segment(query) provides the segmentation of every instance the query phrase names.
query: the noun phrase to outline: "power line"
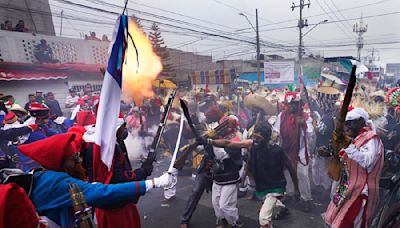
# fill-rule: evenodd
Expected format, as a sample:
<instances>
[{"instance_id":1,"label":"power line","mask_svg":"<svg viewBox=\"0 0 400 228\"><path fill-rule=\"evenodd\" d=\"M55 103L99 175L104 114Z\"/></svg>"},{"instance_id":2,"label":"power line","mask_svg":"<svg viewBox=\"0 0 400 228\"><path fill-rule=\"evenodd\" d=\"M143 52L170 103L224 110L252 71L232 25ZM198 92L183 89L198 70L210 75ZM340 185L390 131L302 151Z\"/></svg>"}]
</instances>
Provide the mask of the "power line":
<instances>
[{"instance_id":1,"label":"power line","mask_svg":"<svg viewBox=\"0 0 400 228\"><path fill-rule=\"evenodd\" d=\"M350 37L354 37L350 29L349 31L349 28L352 28L351 24L348 28L348 26L346 26L345 22L348 23L349 23L340 11L337 12L343 17L344 21L341 21L340 23L343 27L345 31L349 34L350 34ZM322 0L331 12L333 12L333 14L338 20L342 20L341 19L334 11L327 2L326 0ZM334 4L332 0L329 1L332 2ZM336 7L335 4L334 7ZM317 1L319 0L315 0Z\"/></svg>"},{"instance_id":2,"label":"power line","mask_svg":"<svg viewBox=\"0 0 400 228\"><path fill-rule=\"evenodd\" d=\"M231 29L235 29L235 28L225 25L224 25L211 21L198 18L197 18L190 16L175 12L159 8L152 6L137 2L133 1L130 2L153 9L159 10L160 11L169 13L184 17L195 20L203 22L209 24L213 24L222 27Z\"/></svg>"},{"instance_id":3,"label":"power line","mask_svg":"<svg viewBox=\"0 0 400 228\"><path fill-rule=\"evenodd\" d=\"M340 22L340 20L341 19L337 18L338 20L337 21L329 14L328 13L325 9L320 3L318 0L316 0L316 1L318 5L323 11L324 12L325 12L336 26L341 30L343 34L350 38L353 36L349 36L349 34L344 30L343 29L337 22L341 23Z\"/></svg>"},{"instance_id":4,"label":"power line","mask_svg":"<svg viewBox=\"0 0 400 228\"><path fill-rule=\"evenodd\" d=\"M239 41L250 44L255 45L255 43L248 40L250 38L246 37L242 38L231 37L227 35L223 35L202 31L201 31L194 29L170 24L163 22L153 20L144 18L138 18L144 21L146 21L156 23L162 25L168 26L172 28L181 29L192 32L213 37L223 38L223 39ZM115 15L119 15L118 13L111 11L102 9L77 3L72 2L68 0L57 0L57 1L85 8L104 13L109 13ZM292 50L288 50L284 45L276 44L271 42L263 41L263 46L273 48L284 49L290 51L294 51ZM218 32L226 33L226 32L218 30L220 31Z\"/></svg>"},{"instance_id":5,"label":"power line","mask_svg":"<svg viewBox=\"0 0 400 228\"><path fill-rule=\"evenodd\" d=\"M352 25L348 22L346 18L343 14L338 8L336 4L333 0L330 0L330 2L331 2L333 6L342 17L342 18L347 21L345 21L348 27L348 29L349 27L351 32Z\"/></svg>"},{"instance_id":6,"label":"power line","mask_svg":"<svg viewBox=\"0 0 400 228\"><path fill-rule=\"evenodd\" d=\"M338 10L342 12L349 11L355 9L359 9L367 7L384 3L391 1L395 1L393 0L380 0L380 1L367 4L360 5L348 8L340 9ZM278 22L267 24L262 25L259 27L266 27L276 25L280 25L280 24L292 22L297 21L297 19L289 19L291 20L286 20ZM308 16L308 18L311 18L320 16L324 16L328 14L332 14L334 12L329 12L325 13L324 11L324 13L312 15ZM242 28L235 31L249 30L252 28Z\"/></svg>"}]
</instances>

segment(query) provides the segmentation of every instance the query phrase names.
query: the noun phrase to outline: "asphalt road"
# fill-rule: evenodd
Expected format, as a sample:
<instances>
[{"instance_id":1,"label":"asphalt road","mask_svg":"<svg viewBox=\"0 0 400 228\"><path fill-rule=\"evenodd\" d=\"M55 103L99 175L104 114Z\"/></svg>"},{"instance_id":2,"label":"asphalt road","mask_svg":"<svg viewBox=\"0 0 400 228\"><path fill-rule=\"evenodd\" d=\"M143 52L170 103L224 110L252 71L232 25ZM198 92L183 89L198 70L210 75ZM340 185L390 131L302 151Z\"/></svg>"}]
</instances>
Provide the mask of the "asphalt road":
<instances>
[{"instance_id":1,"label":"asphalt road","mask_svg":"<svg viewBox=\"0 0 400 228\"><path fill-rule=\"evenodd\" d=\"M162 204L160 199L163 199L163 190L157 188L139 199L138 207L141 218L142 227L147 228L178 228L180 224L180 216L183 212L187 200L191 192L194 181L191 176L191 168L185 168L179 175L178 179L176 199L168 204ZM295 201L290 201L285 203L289 209L290 214L280 220L275 220L272 226L280 228L315 228L324 227L320 215L325 210L327 203L326 197L315 195L314 199L312 212L306 213L302 211L302 205ZM202 228L215 227L215 217L213 208L211 202L211 193L204 193L192 218L190 225L191 228ZM259 227L258 222L258 212L262 204L262 201L255 201L244 198L238 199L238 205L240 220L244 223L244 227L256 228ZM169 158L165 158L159 160L155 165L153 175L158 177L162 172L166 171L169 164Z\"/></svg>"}]
</instances>

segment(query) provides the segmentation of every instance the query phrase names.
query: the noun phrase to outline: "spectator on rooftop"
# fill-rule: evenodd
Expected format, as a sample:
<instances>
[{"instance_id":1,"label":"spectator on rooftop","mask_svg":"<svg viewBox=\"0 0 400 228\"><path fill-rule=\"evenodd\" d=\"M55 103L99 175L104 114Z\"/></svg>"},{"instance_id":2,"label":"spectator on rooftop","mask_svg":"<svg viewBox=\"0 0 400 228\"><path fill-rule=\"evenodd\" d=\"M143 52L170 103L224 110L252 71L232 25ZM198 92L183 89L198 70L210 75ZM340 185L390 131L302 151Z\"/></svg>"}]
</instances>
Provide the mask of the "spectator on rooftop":
<instances>
[{"instance_id":1,"label":"spectator on rooftop","mask_svg":"<svg viewBox=\"0 0 400 228\"><path fill-rule=\"evenodd\" d=\"M90 36L87 37L88 41L89 40L101 41L97 36L96 38L96 33L94 32L90 32Z\"/></svg>"},{"instance_id":2,"label":"spectator on rooftop","mask_svg":"<svg viewBox=\"0 0 400 228\"><path fill-rule=\"evenodd\" d=\"M4 30L13 31L14 31L14 29L12 25L12 22L10 20L6 20L4 24Z\"/></svg>"},{"instance_id":3,"label":"spectator on rooftop","mask_svg":"<svg viewBox=\"0 0 400 228\"><path fill-rule=\"evenodd\" d=\"M102 37L102 41L110 42L109 41L111 40L109 40L107 35L104 34Z\"/></svg>"},{"instance_id":4,"label":"spectator on rooftop","mask_svg":"<svg viewBox=\"0 0 400 228\"><path fill-rule=\"evenodd\" d=\"M41 63L54 63L59 62L58 60L54 59L52 48L48 45L46 40L42 39L41 38L40 43L41 44L35 45L34 51L34 55L40 64Z\"/></svg>"},{"instance_id":5,"label":"spectator on rooftop","mask_svg":"<svg viewBox=\"0 0 400 228\"><path fill-rule=\"evenodd\" d=\"M15 28L15 31L20 32L28 32L28 29L26 28L25 27L24 21L23 20L19 20L18 23Z\"/></svg>"},{"instance_id":6,"label":"spectator on rooftop","mask_svg":"<svg viewBox=\"0 0 400 228\"><path fill-rule=\"evenodd\" d=\"M34 94L29 94L28 97L28 101L25 105L25 110L29 110L29 108L31 104L31 103L36 102L36 98Z\"/></svg>"}]
</instances>

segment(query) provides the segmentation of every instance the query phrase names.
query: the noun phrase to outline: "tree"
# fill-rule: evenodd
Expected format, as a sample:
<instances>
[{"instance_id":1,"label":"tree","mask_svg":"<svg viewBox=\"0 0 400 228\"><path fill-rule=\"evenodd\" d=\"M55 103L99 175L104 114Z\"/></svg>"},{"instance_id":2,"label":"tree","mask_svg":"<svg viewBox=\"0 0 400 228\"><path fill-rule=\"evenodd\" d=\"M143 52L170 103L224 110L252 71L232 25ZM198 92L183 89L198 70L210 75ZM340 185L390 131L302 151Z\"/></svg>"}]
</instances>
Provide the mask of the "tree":
<instances>
[{"instance_id":1,"label":"tree","mask_svg":"<svg viewBox=\"0 0 400 228\"><path fill-rule=\"evenodd\" d=\"M163 67L163 72L169 73L174 71L172 64L169 63L169 53L166 45L165 44L164 40L161 35L160 29L156 23L153 23L149 36L149 38L152 44L154 50L161 59Z\"/></svg>"},{"instance_id":2,"label":"tree","mask_svg":"<svg viewBox=\"0 0 400 228\"><path fill-rule=\"evenodd\" d=\"M137 16L133 14L132 13L131 18L139 27L144 33L144 29L143 26L141 22L141 19L137 17L135 17Z\"/></svg>"}]
</instances>

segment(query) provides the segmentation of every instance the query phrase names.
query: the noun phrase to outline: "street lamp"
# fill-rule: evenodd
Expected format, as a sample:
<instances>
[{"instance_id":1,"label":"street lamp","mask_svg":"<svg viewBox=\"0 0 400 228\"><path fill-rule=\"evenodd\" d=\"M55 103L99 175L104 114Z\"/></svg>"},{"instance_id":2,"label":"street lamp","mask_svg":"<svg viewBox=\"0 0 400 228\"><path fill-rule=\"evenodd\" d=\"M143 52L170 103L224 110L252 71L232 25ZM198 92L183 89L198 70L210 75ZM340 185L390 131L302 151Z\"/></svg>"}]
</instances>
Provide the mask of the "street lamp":
<instances>
[{"instance_id":1,"label":"street lamp","mask_svg":"<svg viewBox=\"0 0 400 228\"><path fill-rule=\"evenodd\" d=\"M326 23L329 21L326 19L322 21L321 21L314 25L311 29L306 32L303 36L304 37L309 33L315 28L319 25L322 24Z\"/></svg>"},{"instance_id":2,"label":"street lamp","mask_svg":"<svg viewBox=\"0 0 400 228\"><path fill-rule=\"evenodd\" d=\"M260 52L259 37L258 20L258 11L256 8L256 27L253 26L253 25L247 16L248 15L242 14L244 13L239 13L239 15L244 16L249 24L250 24L253 29L256 33L256 42L257 48L256 52L257 56L257 76L258 86L262 85L261 84L260 64Z\"/></svg>"},{"instance_id":3,"label":"street lamp","mask_svg":"<svg viewBox=\"0 0 400 228\"><path fill-rule=\"evenodd\" d=\"M254 31L257 32L256 29L251 22L247 16L248 15L242 14L244 13L239 13L239 15L243 16L251 26Z\"/></svg>"}]
</instances>

